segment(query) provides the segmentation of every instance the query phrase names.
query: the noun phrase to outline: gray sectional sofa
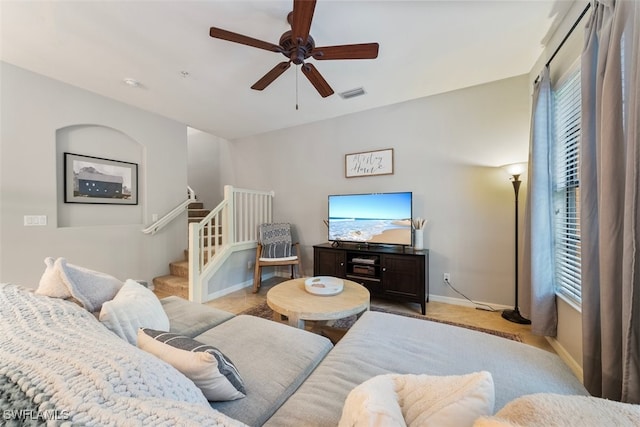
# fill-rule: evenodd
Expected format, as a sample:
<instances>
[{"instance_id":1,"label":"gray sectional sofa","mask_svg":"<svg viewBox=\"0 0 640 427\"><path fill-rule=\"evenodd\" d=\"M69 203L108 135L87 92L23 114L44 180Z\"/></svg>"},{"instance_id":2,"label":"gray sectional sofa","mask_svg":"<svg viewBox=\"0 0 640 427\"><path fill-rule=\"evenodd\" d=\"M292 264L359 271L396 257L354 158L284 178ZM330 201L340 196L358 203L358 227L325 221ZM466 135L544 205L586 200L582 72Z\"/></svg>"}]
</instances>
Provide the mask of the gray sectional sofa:
<instances>
[{"instance_id":1,"label":"gray sectional sofa","mask_svg":"<svg viewBox=\"0 0 640 427\"><path fill-rule=\"evenodd\" d=\"M443 324L378 312L366 312L335 346L325 337L266 319L229 313L174 297L166 298L159 302L153 294L138 284L126 282L113 300L104 303L99 317L73 301L43 295L12 285L0 284L0 408L7 423L34 422L33 424L98 426L108 425L253 426L337 426L346 407L360 411L362 405L351 405L352 390L363 383L391 377L380 374L429 374L427 388L463 374L480 373L491 380L491 392L482 394L481 403L491 401L465 423L451 422L451 412L445 414L447 425L470 426L482 415L489 415L517 397L540 392L567 395L586 395L585 389L556 355L523 344L480 332ZM164 348L160 354L145 350L142 328L155 328L144 324L159 314L165 327L156 330L178 333L215 347L233 362L244 382L242 398L229 401L209 402L203 393L207 385L198 382L193 369L207 354ZM103 315L107 312L118 313L121 326L135 326L139 338L136 346L116 329L110 329ZM130 288L143 289L155 309L150 311L142 296L127 297ZM466 402L456 394L447 406ZM448 395L439 385L431 396ZM206 365L206 379L212 372L211 365ZM404 380L416 376L396 375ZM184 375L175 368L182 365ZM121 312L114 308L122 303ZM220 362L212 367L220 370Z\"/></svg>"},{"instance_id":2,"label":"gray sectional sofa","mask_svg":"<svg viewBox=\"0 0 640 427\"><path fill-rule=\"evenodd\" d=\"M239 400L211 403L212 407L233 418L252 426L336 426L340 420L345 399L352 389L368 379L381 374L394 373L404 374L459 375L485 370L492 374L495 387L495 411L499 410L508 402L520 396L539 392L576 395L588 395L585 389L558 356L531 346L495 336L454 326L378 312L366 312L334 347L327 338L258 317L232 314L170 296L161 302L171 321L171 331L188 335L204 343L216 346L233 361L246 382L247 396Z\"/></svg>"}]
</instances>

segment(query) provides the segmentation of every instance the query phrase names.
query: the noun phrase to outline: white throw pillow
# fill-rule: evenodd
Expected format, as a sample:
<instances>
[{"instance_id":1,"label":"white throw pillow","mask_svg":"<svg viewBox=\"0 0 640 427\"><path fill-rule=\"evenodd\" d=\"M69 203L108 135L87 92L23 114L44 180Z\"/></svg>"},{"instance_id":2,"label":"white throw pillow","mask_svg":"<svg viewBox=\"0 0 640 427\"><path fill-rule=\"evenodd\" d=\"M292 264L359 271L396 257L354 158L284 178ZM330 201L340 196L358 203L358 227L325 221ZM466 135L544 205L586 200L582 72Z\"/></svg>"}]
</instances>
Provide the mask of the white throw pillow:
<instances>
[{"instance_id":1,"label":"white throw pillow","mask_svg":"<svg viewBox=\"0 0 640 427\"><path fill-rule=\"evenodd\" d=\"M477 417L491 415L494 407L494 384L490 373L484 371L466 375L454 376L408 375L391 374L378 376L366 381L352 390L346 399L339 427L404 426L415 427L419 426L458 427L472 426Z\"/></svg>"},{"instance_id":2,"label":"white throw pillow","mask_svg":"<svg viewBox=\"0 0 640 427\"><path fill-rule=\"evenodd\" d=\"M170 324L168 317L162 307L161 303L152 291L132 279L128 279L112 300L104 303L100 312L99 319L106 327L131 344L136 345L138 329L142 327L163 330L169 330Z\"/></svg>"},{"instance_id":3,"label":"white throw pillow","mask_svg":"<svg viewBox=\"0 0 640 427\"><path fill-rule=\"evenodd\" d=\"M55 264L56 259L52 257L48 257L44 259L44 261L46 267L40 279L38 287L35 292L37 294L57 298L65 299L71 297L70 289L69 288L60 275L60 273Z\"/></svg>"},{"instance_id":4,"label":"white throw pillow","mask_svg":"<svg viewBox=\"0 0 640 427\"><path fill-rule=\"evenodd\" d=\"M561 395L548 393L538 393L524 396L511 401L492 417L483 417L477 420L473 427L574 427L599 427L603 426L630 427L640 426L640 405L624 403L588 396Z\"/></svg>"},{"instance_id":5,"label":"white throw pillow","mask_svg":"<svg viewBox=\"0 0 640 427\"><path fill-rule=\"evenodd\" d=\"M138 330L138 347L152 354L168 363L194 382L200 389L209 401L225 401L239 399L245 397L244 383L235 365L219 350L212 346L204 344L186 336L143 328Z\"/></svg>"},{"instance_id":6,"label":"white throw pillow","mask_svg":"<svg viewBox=\"0 0 640 427\"><path fill-rule=\"evenodd\" d=\"M371 378L353 389L348 395L344 405L342 415L339 423L339 427L402 427L406 426L403 414L400 406L398 402L399 397L395 390L395 382L393 379L394 375L382 375Z\"/></svg>"},{"instance_id":7,"label":"white throw pillow","mask_svg":"<svg viewBox=\"0 0 640 427\"><path fill-rule=\"evenodd\" d=\"M93 312L100 310L104 302L112 300L123 285L121 281L110 275L71 264L64 258L54 259L49 257L45 259L46 268L40 280L37 294L58 298L66 298L73 297L87 310Z\"/></svg>"}]
</instances>

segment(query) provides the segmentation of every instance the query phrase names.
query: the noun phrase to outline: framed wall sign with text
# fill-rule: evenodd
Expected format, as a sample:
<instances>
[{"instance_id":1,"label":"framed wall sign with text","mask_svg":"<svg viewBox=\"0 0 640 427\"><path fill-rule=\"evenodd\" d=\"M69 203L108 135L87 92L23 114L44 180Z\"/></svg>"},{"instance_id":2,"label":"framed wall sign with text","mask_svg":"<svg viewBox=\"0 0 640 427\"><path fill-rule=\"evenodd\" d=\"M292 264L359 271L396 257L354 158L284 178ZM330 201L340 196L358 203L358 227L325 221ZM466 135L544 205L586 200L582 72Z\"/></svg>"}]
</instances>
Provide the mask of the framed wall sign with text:
<instances>
[{"instance_id":1,"label":"framed wall sign with text","mask_svg":"<svg viewBox=\"0 0 640 427\"><path fill-rule=\"evenodd\" d=\"M345 175L347 178L356 177L393 174L393 148L382 150L345 154Z\"/></svg>"}]
</instances>

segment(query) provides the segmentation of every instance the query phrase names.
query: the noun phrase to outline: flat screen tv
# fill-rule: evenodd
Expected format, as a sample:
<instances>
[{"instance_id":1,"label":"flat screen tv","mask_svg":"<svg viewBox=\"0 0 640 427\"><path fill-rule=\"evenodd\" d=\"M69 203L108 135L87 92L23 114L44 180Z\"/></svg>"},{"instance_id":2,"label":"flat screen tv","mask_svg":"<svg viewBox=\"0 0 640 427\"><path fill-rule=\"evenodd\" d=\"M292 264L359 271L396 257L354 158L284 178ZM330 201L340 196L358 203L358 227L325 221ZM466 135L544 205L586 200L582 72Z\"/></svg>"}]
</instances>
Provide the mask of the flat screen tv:
<instances>
[{"instance_id":1,"label":"flat screen tv","mask_svg":"<svg viewBox=\"0 0 640 427\"><path fill-rule=\"evenodd\" d=\"M412 192L395 192L391 193L351 194L328 195L328 240L334 242L349 242L388 245L412 246L412 230L411 226L412 210Z\"/></svg>"}]
</instances>

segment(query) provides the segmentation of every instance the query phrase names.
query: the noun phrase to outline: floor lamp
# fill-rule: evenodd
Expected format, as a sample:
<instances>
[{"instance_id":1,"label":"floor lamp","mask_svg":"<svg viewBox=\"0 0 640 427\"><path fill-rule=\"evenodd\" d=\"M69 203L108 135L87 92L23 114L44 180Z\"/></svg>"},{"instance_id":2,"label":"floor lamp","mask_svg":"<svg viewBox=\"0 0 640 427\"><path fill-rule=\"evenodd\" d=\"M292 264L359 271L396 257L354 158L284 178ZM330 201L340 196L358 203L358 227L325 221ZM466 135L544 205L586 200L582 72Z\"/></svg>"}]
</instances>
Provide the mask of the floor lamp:
<instances>
[{"instance_id":1,"label":"floor lamp","mask_svg":"<svg viewBox=\"0 0 640 427\"><path fill-rule=\"evenodd\" d=\"M520 175L526 171L527 163L516 163L503 166L501 167L510 175L515 195L515 278L515 302L513 310L504 310L502 313L502 317L507 320L515 323L524 324L531 324L530 320L523 317L519 312L518 299L518 271L519 273L518 264L518 204L518 196L520 184L521 184Z\"/></svg>"}]
</instances>

